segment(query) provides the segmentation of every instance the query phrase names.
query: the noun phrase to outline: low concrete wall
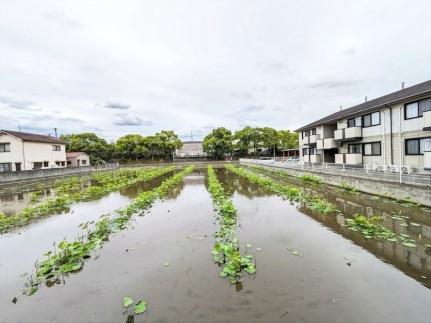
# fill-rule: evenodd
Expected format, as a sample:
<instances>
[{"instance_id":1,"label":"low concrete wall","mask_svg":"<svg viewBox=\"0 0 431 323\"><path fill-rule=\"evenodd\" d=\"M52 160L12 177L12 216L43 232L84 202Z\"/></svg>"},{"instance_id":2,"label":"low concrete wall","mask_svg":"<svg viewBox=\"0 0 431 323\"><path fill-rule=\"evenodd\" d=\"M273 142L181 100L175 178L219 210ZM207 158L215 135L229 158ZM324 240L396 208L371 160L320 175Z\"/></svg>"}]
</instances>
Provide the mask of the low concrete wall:
<instances>
[{"instance_id":1,"label":"low concrete wall","mask_svg":"<svg viewBox=\"0 0 431 323\"><path fill-rule=\"evenodd\" d=\"M307 170L302 171L297 169L284 168L265 165L258 165L258 166L270 169L275 169L283 171L289 175L297 177L302 175L305 173L311 173L321 177L324 183L329 185L340 186L344 183L354 187L359 191L375 195L381 195L392 198L405 201L410 201L431 207L431 189L429 185L399 183L391 182L368 177L366 178L358 176L348 176L335 173L330 173L317 171ZM256 165L256 163L242 161L239 163L246 165Z\"/></svg>"},{"instance_id":2,"label":"low concrete wall","mask_svg":"<svg viewBox=\"0 0 431 323\"><path fill-rule=\"evenodd\" d=\"M92 166L87 166L83 167L78 167L56 168L48 169L32 170L16 172L8 172L0 173L0 185L7 185L15 182L28 181L54 177L81 174L83 174L91 172L93 168Z\"/></svg>"}]
</instances>

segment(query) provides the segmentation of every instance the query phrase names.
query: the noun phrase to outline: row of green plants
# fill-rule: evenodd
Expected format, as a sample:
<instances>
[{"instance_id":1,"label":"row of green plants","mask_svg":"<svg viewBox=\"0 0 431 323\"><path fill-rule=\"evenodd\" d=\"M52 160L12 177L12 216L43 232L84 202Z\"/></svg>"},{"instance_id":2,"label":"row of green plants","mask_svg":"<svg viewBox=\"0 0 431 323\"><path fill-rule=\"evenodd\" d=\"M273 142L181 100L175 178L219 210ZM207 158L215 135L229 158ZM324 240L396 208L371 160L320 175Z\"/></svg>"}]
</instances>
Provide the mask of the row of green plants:
<instances>
[{"instance_id":1,"label":"row of green plants","mask_svg":"<svg viewBox=\"0 0 431 323\"><path fill-rule=\"evenodd\" d=\"M368 218L362 215L356 215L352 218L346 219L346 227L353 231L361 233L367 239L384 239L393 242L398 242L408 247L415 247L417 242L406 234L402 234L398 235L391 230L381 224L383 218L379 216L375 216ZM312 201L309 205L309 207L321 213L328 213L333 211L333 207L327 204L326 201L316 197L308 197L308 199ZM271 170L258 166L253 165L250 168L259 172L268 173L275 173L286 176L285 172L278 170ZM343 192L352 193L356 193L357 189L353 186L349 185L345 182L342 182L340 187ZM314 179L306 179L302 178L304 181L317 183ZM311 178L316 177L310 174Z\"/></svg>"},{"instance_id":2,"label":"row of green plants","mask_svg":"<svg viewBox=\"0 0 431 323\"><path fill-rule=\"evenodd\" d=\"M31 204L25 208L18 214L14 216L8 216L0 214L0 233L4 233L16 227L26 225L38 218L61 212L67 211L73 203L92 200L100 198L110 193L132 185L141 181L147 181L163 175L174 170L176 166L168 166L168 167L145 169L141 168L135 169L122 169L112 172L100 173L94 174L91 180L93 184L84 190L80 191L80 182L78 178L71 178L65 181L59 186L55 197L43 201L37 204Z\"/></svg>"},{"instance_id":3,"label":"row of green plants","mask_svg":"<svg viewBox=\"0 0 431 323\"><path fill-rule=\"evenodd\" d=\"M224 165L228 170L238 175L248 179L251 182L257 185L264 187L289 200L295 202L303 202L309 208L324 214L331 213L337 211L335 205L327 200L317 196L310 196L303 194L299 188L289 185L285 184L281 184L275 181L268 177L257 174L253 171L247 170L241 167L232 165Z\"/></svg>"},{"instance_id":4,"label":"row of green plants","mask_svg":"<svg viewBox=\"0 0 431 323\"><path fill-rule=\"evenodd\" d=\"M85 233L80 235L76 240L72 241L63 240L56 247L54 244L54 251L49 251L44 254L45 259L35 265L35 274L30 277L26 287L26 295L32 295L37 291L41 283L46 282L53 283L57 282L62 275L80 270L83 267L85 259L90 258L92 253L96 250L101 248L108 239L111 234L121 231L127 228L130 220L134 214L143 214L158 199L162 199L168 192L172 188L180 183L184 177L193 170L193 165L189 167L163 181L161 185L150 191L146 191L141 193L134 199L130 205L119 210L115 216L108 214L101 215L98 221L94 223L94 227L90 228L86 225L80 227L86 229Z\"/></svg>"},{"instance_id":5,"label":"row of green plants","mask_svg":"<svg viewBox=\"0 0 431 323\"><path fill-rule=\"evenodd\" d=\"M394 232L382 225L381 223L383 219L381 216L377 216L367 217L363 215L356 215L352 218L346 219L346 227L353 231L361 233L367 239L382 239L393 242L399 242L408 247L416 247L416 241L406 234L402 234L398 235Z\"/></svg>"},{"instance_id":6,"label":"row of green plants","mask_svg":"<svg viewBox=\"0 0 431 323\"><path fill-rule=\"evenodd\" d=\"M227 197L221 184L220 183L212 166L208 166L208 188L218 215L217 220L219 227L215 235L215 244L212 250L212 254L216 263L222 268L220 274L221 277L228 278L231 284L241 283L243 270L250 274L256 273L256 267L251 254L241 255L240 248L240 243L237 237L237 212L231 200Z\"/></svg>"}]
</instances>

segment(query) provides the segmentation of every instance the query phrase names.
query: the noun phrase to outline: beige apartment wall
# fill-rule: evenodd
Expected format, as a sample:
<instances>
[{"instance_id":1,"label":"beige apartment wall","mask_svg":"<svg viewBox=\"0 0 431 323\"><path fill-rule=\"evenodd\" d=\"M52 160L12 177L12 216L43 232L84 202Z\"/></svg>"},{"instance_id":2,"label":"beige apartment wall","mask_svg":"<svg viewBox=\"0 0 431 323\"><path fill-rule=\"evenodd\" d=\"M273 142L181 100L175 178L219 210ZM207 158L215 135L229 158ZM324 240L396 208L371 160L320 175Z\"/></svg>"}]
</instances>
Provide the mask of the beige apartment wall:
<instances>
[{"instance_id":1,"label":"beige apartment wall","mask_svg":"<svg viewBox=\"0 0 431 323\"><path fill-rule=\"evenodd\" d=\"M0 134L0 143L9 143L10 145L10 152L1 152L0 155L0 163L12 163L12 170L15 171L15 163L21 163L23 171L24 169L23 148L23 144L22 140L19 139L8 135L2 134Z\"/></svg>"},{"instance_id":2,"label":"beige apartment wall","mask_svg":"<svg viewBox=\"0 0 431 323\"><path fill-rule=\"evenodd\" d=\"M41 162L48 161L49 164L48 167L42 167L42 169L60 167L54 163L57 161L62 161L66 162L66 156L65 145L60 145L62 151L53 151L53 144L49 143L29 142L24 142L25 162L25 170L29 170L33 169L33 162ZM65 167L67 166L60 166Z\"/></svg>"}]
</instances>

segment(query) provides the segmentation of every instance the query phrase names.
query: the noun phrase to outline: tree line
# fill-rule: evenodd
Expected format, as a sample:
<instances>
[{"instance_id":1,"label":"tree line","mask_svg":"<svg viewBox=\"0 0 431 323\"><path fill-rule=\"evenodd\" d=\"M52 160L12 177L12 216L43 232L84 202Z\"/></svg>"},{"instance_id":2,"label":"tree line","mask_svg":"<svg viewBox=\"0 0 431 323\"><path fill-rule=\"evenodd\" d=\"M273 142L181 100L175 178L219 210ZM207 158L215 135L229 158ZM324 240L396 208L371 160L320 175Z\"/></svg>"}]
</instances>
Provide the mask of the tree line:
<instances>
[{"instance_id":1,"label":"tree line","mask_svg":"<svg viewBox=\"0 0 431 323\"><path fill-rule=\"evenodd\" d=\"M102 161L115 161L120 160L124 161L141 160L171 160L176 149L181 148L183 144L174 131L167 130L163 130L151 136L145 136L138 134L128 134L121 137L114 143L109 143L104 139L99 137L93 133L85 133L62 135L60 138L66 142L66 151L83 152L90 156L90 160L92 164ZM248 155L255 155L264 153L271 154L275 151L298 147L298 134L287 130L278 130L268 127L250 127L248 126L233 133L229 130L223 127L214 129L203 139L203 148L210 158L221 159L227 156L236 156L240 157Z\"/></svg>"},{"instance_id":2,"label":"tree line","mask_svg":"<svg viewBox=\"0 0 431 323\"><path fill-rule=\"evenodd\" d=\"M285 149L289 149L298 148L298 134L289 130L278 130L268 127L253 127L247 126L233 133L224 127L220 127L212 130L203 140L203 148L212 158L221 159L228 155L232 155L237 157L241 157L251 155L262 155L264 154L271 155Z\"/></svg>"}]
</instances>

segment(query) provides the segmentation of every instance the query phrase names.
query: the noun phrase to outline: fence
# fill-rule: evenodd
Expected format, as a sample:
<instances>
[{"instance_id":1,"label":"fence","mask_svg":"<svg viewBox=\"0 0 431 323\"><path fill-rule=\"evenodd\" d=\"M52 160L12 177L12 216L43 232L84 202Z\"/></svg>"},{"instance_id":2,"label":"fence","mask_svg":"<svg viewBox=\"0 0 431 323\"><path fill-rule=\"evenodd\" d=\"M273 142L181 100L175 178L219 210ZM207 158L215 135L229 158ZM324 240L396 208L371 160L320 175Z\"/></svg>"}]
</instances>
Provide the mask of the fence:
<instances>
[{"instance_id":1,"label":"fence","mask_svg":"<svg viewBox=\"0 0 431 323\"><path fill-rule=\"evenodd\" d=\"M382 171L374 169L371 167L365 167L362 165L352 165L327 163L317 164L311 163L289 162L270 160L240 159L240 163L247 163L286 169L292 169L305 172L318 172L328 174L335 174L343 176L351 176L382 180L383 181L401 183L425 185L431 186L431 174L423 173L404 173L402 170L397 172Z\"/></svg>"}]
</instances>

